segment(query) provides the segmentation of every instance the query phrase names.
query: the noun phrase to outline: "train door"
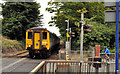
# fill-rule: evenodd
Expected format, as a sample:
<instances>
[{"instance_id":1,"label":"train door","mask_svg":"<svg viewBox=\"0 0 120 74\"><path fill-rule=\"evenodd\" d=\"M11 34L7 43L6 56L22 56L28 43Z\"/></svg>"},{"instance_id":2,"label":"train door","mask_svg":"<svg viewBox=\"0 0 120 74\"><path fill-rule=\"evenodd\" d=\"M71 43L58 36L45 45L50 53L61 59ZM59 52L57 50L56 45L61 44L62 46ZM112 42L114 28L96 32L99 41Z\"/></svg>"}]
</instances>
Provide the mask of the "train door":
<instances>
[{"instance_id":1,"label":"train door","mask_svg":"<svg viewBox=\"0 0 120 74\"><path fill-rule=\"evenodd\" d=\"M48 49L49 44L48 40L48 36L49 36L47 31L43 30L42 33L42 48Z\"/></svg>"},{"instance_id":2,"label":"train door","mask_svg":"<svg viewBox=\"0 0 120 74\"><path fill-rule=\"evenodd\" d=\"M40 33L35 32L34 35L34 49L40 49Z\"/></svg>"}]
</instances>

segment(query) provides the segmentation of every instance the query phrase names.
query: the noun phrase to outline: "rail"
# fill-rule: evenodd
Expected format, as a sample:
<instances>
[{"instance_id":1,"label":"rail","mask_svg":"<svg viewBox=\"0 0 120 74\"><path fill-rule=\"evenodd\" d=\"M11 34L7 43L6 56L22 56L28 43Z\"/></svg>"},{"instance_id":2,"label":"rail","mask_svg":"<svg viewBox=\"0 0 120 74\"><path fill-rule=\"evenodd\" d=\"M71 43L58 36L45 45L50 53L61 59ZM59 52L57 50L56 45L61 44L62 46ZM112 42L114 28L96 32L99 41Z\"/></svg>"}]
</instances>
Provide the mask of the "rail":
<instances>
[{"instance_id":1,"label":"rail","mask_svg":"<svg viewBox=\"0 0 120 74\"><path fill-rule=\"evenodd\" d=\"M45 71L45 61L42 61L39 65L32 70L29 74L36 74L37 72L44 73Z\"/></svg>"},{"instance_id":2,"label":"rail","mask_svg":"<svg viewBox=\"0 0 120 74\"><path fill-rule=\"evenodd\" d=\"M24 51L20 51L15 53L10 53L6 55L7 54L3 54L2 57L23 57L27 55L28 55L28 51L26 50L22 50Z\"/></svg>"},{"instance_id":3,"label":"rail","mask_svg":"<svg viewBox=\"0 0 120 74\"><path fill-rule=\"evenodd\" d=\"M46 60L42 65L35 67L38 69L34 72L35 71L31 71L31 73L37 73L35 72L40 73L38 72L43 73L64 73L62 72L67 73L65 72L70 73L68 72L73 73L71 72L78 73L92 73L90 72L94 73L93 72L99 73L97 72L102 72L109 73L110 72L115 73L115 63L111 62L94 62L90 61L84 62L74 60L76 61L72 60L74 61L70 60L71 61L60 60ZM120 62L119 65L120 67Z\"/></svg>"}]
</instances>

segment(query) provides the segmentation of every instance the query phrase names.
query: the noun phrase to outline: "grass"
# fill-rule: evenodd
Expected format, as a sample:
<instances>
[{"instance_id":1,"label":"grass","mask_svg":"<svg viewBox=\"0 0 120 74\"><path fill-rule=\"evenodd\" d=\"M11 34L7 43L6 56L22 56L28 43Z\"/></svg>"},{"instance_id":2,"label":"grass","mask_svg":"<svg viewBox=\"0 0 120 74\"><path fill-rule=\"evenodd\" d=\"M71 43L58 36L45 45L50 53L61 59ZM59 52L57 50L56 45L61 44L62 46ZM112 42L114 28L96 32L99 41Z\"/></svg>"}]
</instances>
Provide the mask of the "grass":
<instances>
[{"instance_id":1,"label":"grass","mask_svg":"<svg viewBox=\"0 0 120 74\"><path fill-rule=\"evenodd\" d=\"M19 51L23 50L23 46L22 42L20 42L16 40L10 40L9 38L2 36L1 35L2 43L2 53L10 53Z\"/></svg>"}]
</instances>

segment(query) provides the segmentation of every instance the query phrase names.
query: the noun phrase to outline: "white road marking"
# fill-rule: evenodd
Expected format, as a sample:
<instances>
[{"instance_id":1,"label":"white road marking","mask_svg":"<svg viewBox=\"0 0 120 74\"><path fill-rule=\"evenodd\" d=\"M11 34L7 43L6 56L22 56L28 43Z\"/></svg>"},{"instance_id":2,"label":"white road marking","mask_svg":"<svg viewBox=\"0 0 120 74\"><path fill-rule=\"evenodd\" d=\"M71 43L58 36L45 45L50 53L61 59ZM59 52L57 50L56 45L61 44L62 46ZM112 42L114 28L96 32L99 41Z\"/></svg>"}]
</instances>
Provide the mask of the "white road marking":
<instances>
[{"instance_id":1,"label":"white road marking","mask_svg":"<svg viewBox=\"0 0 120 74\"><path fill-rule=\"evenodd\" d=\"M20 62L26 59L27 58L23 58L19 60L3 68L1 69L4 70Z\"/></svg>"}]
</instances>

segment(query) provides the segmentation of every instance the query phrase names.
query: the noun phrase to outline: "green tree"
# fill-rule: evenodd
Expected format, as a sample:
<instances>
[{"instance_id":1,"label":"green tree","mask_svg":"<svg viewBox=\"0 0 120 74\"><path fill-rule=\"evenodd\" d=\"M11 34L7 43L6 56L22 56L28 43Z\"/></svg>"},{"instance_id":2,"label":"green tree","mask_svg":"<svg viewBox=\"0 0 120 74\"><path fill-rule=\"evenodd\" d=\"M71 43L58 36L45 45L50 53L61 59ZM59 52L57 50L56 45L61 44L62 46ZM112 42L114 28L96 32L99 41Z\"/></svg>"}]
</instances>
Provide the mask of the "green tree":
<instances>
[{"instance_id":1,"label":"green tree","mask_svg":"<svg viewBox=\"0 0 120 74\"><path fill-rule=\"evenodd\" d=\"M91 32L90 32L86 34L84 34L84 44L85 46L84 47L90 46L101 45L102 50L104 46L106 46L110 48L113 48L114 46L115 38L114 40L115 36L115 32L114 34L115 30L114 32L113 27L115 25L108 26L108 24L102 24L95 22L90 22L88 23L93 25L91 28Z\"/></svg>"},{"instance_id":2,"label":"green tree","mask_svg":"<svg viewBox=\"0 0 120 74\"><path fill-rule=\"evenodd\" d=\"M25 38L25 33L27 29L33 27L38 26L38 20L41 18L39 14L40 14L39 7L40 9L40 5L38 3L34 2L7 2L4 4L2 4L2 13L3 17L2 22L2 34L5 36L7 36L12 39L23 40L21 39Z\"/></svg>"},{"instance_id":3,"label":"green tree","mask_svg":"<svg viewBox=\"0 0 120 74\"><path fill-rule=\"evenodd\" d=\"M63 40L65 40L67 23L64 21L68 19L70 20L70 27L72 27L72 31L75 32L79 33L79 31L78 25L76 25L76 22L79 22L80 25L81 18L81 14L76 11L79 10L86 8L85 9L89 12L85 13L85 22L88 22L85 24L93 24L93 27L91 29L91 33L84 34L84 49L87 49L88 51L89 46L94 46L96 44L100 44L102 46L107 45L105 46L112 47L114 46L113 41L115 40L111 39L115 37L115 35L112 24L111 25L105 24L104 23L104 12L105 8L104 7L104 3L100 2L48 2L49 7L50 6L52 6L45 9L51 13L54 13L55 11L55 16L51 18L53 20L48 23L53 23L58 27L61 34L63 38ZM76 48L75 49L79 48L80 44L79 34L78 35L76 38L72 38L72 48ZM91 19L92 17L92 21L89 21L89 19Z\"/></svg>"}]
</instances>

